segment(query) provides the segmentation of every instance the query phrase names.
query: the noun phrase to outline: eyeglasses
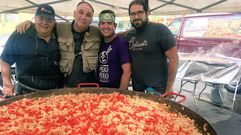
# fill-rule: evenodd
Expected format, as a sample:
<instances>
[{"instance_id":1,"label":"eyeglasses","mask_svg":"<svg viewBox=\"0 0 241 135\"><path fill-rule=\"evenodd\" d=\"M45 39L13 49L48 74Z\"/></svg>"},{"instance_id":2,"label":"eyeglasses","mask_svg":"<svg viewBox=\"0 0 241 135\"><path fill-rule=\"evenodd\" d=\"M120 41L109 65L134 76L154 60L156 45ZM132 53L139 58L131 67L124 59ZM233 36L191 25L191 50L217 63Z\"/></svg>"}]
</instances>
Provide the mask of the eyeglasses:
<instances>
[{"instance_id":1,"label":"eyeglasses","mask_svg":"<svg viewBox=\"0 0 241 135\"><path fill-rule=\"evenodd\" d=\"M141 16L146 12L144 11L138 11L134 12L131 12L130 15L132 17L137 16L135 15L140 16Z\"/></svg>"},{"instance_id":2,"label":"eyeglasses","mask_svg":"<svg viewBox=\"0 0 241 135\"><path fill-rule=\"evenodd\" d=\"M38 16L38 18L40 22L44 22L45 20L45 22L50 23L54 22L54 20L55 19L46 17Z\"/></svg>"}]
</instances>

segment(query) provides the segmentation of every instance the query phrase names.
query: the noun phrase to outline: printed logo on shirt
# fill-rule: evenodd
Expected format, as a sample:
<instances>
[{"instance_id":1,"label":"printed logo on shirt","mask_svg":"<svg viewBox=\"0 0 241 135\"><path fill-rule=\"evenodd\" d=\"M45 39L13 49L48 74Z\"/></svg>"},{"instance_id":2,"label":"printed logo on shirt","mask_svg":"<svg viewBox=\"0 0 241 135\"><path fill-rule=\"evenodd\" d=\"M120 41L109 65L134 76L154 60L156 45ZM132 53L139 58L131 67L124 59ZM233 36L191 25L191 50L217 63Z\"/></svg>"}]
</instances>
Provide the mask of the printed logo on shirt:
<instances>
[{"instance_id":1,"label":"printed logo on shirt","mask_svg":"<svg viewBox=\"0 0 241 135\"><path fill-rule=\"evenodd\" d=\"M135 36L134 38L133 36L129 42L129 46L130 44L129 48L130 50L137 51L143 50L144 47L147 46L148 43L147 40L142 41L144 42L136 41Z\"/></svg>"},{"instance_id":2,"label":"printed logo on shirt","mask_svg":"<svg viewBox=\"0 0 241 135\"><path fill-rule=\"evenodd\" d=\"M101 65L99 68L99 81L102 82L109 82L109 65Z\"/></svg>"},{"instance_id":3,"label":"printed logo on shirt","mask_svg":"<svg viewBox=\"0 0 241 135\"><path fill-rule=\"evenodd\" d=\"M99 56L99 60L102 64L106 64L108 61L108 55L111 51L112 49L111 45L110 45L107 50L108 51L105 51L101 52Z\"/></svg>"}]
</instances>

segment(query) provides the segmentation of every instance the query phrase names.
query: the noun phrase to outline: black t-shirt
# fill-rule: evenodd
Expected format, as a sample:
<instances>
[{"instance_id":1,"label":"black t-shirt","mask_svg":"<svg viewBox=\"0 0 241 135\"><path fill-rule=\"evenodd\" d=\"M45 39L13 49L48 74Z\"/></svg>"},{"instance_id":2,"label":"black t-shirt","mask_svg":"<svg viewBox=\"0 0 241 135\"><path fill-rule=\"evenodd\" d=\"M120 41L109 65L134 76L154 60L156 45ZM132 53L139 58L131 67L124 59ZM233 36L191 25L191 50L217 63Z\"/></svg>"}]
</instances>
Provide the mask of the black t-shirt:
<instances>
[{"instance_id":1,"label":"black t-shirt","mask_svg":"<svg viewBox=\"0 0 241 135\"><path fill-rule=\"evenodd\" d=\"M172 34L168 28L164 25L162 24L152 23L148 23L145 28L141 30L137 30L133 29L129 31L125 37L125 38L129 43L129 48L131 53L132 59L132 80L134 90L141 90L139 91L145 90L148 86L152 87L157 90L164 90L167 82L167 76L168 72L167 65L167 57L165 56L165 52L169 49L175 46L175 40Z\"/></svg>"}]
</instances>

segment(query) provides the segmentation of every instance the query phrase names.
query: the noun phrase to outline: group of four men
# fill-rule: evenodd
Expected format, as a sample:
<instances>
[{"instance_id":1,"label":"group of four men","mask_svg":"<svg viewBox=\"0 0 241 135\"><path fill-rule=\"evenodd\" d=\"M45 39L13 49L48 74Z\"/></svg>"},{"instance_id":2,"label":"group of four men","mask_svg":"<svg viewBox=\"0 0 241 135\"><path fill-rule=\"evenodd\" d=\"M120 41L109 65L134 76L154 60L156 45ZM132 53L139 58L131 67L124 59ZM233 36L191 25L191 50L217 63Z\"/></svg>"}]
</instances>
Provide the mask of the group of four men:
<instances>
[{"instance_id":1,"label":"group of four men","mask_svg":"<svg viewBox=\"0 0 241 135\"><path fill-rule=\"evenodd\" d=\"M10 66L16 62L16 73L18 82L17 93L26 93L39 90L59 88L60 87L76 87L78 83L89 82L98 82L101 87L110 87L114 88L127 89L131 77L134 90L140 91L144 91L147 87L151 87L162 93L173 90L173 86L178 66L178 59L177 50L173 36L165 25L149 22L148 17L148 6L143 0L134 0L129 5L130 22L134 28L125 33L124 39L115 33L116 24L114 11L108 10L103 10L99 15L99 28L90 25L93 17L94 11L93 7L88 2L79 2L74 12L74 21L71 23L56 23L54 18L55 14L53 8L48 5L40 5L35 16L35 25L25 23L24 28L29 25L31 27L23 34L15 32L11 35L1 56L1 65L3 80L3 94L11 96L16 92L15 87L12 85L10 77Z\"/></svg>"}]
</instances>

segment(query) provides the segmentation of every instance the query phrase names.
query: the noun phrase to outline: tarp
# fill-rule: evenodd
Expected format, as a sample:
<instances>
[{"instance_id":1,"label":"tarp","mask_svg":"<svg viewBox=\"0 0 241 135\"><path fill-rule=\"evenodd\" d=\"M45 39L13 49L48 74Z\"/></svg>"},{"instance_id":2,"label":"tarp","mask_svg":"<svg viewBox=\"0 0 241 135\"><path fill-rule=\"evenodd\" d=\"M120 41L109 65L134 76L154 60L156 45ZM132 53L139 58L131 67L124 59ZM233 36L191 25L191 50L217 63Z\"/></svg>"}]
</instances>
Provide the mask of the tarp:
<instances>
[{"instance_id":1,"label":"tarp","mask_svg":"<svg viewBox=\"0 0 241 135\"><path fill-rule=\"evenodd\" d=\"M193 55L193 56L180 53L179 52L180 61L181 61L180 65L178 69L177 78L180 79L197 81L201 81L206 82L218 84L236 84L237 81L240 80L241 76L241 59L238 59L230 57L220 57L200 55L198 56Z\"/></svg>"},{"instance_id":2,"label":"tarp","mask_svg":"<svg viewBox=\"0 0 241 135\"><path fill-rule=\"evenodd\" d=\"M99 14L101 10L106 9L110 9L115 11L118 16L128 16L128 9L129 3L133 0L0 0L0 13L21 12L34 13L38 4L48 3L53 6L59 16L72 16L75 8L77 4L81 1L87 1L92 5L95 10L95 16ZM202 12L241 12L240 4L241 6L241 0L144 0L149 2L149 8L152 15L181 15Z\"/></svg>"}]
</instances>

